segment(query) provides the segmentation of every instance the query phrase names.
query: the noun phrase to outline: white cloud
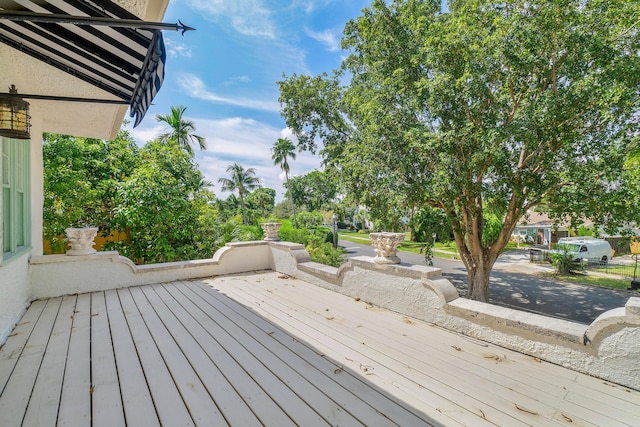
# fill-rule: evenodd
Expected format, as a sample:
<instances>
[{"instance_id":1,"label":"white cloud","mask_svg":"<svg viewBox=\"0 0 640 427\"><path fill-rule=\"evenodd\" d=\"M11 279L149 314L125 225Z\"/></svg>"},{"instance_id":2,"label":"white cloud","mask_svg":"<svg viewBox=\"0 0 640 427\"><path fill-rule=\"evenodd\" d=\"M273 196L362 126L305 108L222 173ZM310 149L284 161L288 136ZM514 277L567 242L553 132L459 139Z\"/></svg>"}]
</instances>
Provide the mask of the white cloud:
<instances>
[{"instance_id":1,"label":"white cloud","mask_svg":"<svg viewBox=\"0 0 640 427\"><path fill-rule=\"evenodd\" d=\"M334 52L341 50L341 32L337 30L328 30L317 32L307 28L305 32L308 36L320 43L324 45L329 51Z\"/></svg>"},{"instance_id":2,"label":"white cloud","mask_svg":"<svg viewBox=\"0 0 640 427\"><path fill-rule=\"evenodd\" d=\"M231 86L242 85L247 84L251 82L251 78L248 76L245 75L241 76L236 76L229 79L223 83L221 84L224 86Z\"/></svg>"},{"instance_id":3,"label":"white cloud","mask_svg":"<svg viewBox=\"0 0 640 427\"><path fill-rule=\"evenodd\" d=\"M168 53L170 57L180 57L178 56L189 58L193 55L190 47L183 43L175 41L168 37L165 37L165 45L167 49L167 53Z\"/></svg>"},{"instance_id":4,"label":"white cloud","mask_svg":"<svg viewBox=\"0 0 640 427\"><path fill-rule=\"evenodd\" d=\"M195 9L203 13L205 18L216 23L229 23L234 30L241 34L248 36L262 37L270 39L276 38L276 30L272 20L272 13L266 6L262 0L188 0L188 3Z\"/></svg>"},{"instance_id":5,"label":"white cloud","mask_svg":"<svg viewBox=\"0 0 640 427\"><path fill-rule=\"evenodd\" d=\"M235 161L241 164L245 168L254 167L257 171L257 176L263 180L263 186L276 189L277 200L282 200L285 191L282 185L285 180L285 176L279 167L274 165L271 156L271 148L279 137L286 136L285 131L271 125L248 118L235 117L217 120L195 119L197 133L207 138L208 148L206 152L197 152L196 157L207 180L215 183L214 190L219 197L226 198L229 193L221 193L218 183L218 179L227 176L225 168ZM297 153L296 159L290 162L292 175L302 175L320 167L320 157L306 153Z\"/></svg>"},{"instance_id":6,"label":"white cloud","mask_svg":"<svg viewBox=\"0 0 640 427\"><path fill-rule=\"evenodd\" d=\"M198 77L188 73L183 73L176 76L177 81L181 89L187 94L192 97L199 99L222 104L232 105L250 109L273 112L278 112L280 108L278 101L268 101L238 97L225 97L212 92L208 90L204 82Z\"/></svg>"},{"instance_id":7,"label":"white cloud","mask_svg":"<svg viewBox=\"0 0 640 427\"><path fill-rule=\"evenodd\" d=\"M161 124L157 123L154 125L149 127L145 127L144 124L152 122L147 115L141 125L134 129L130 129L131 134L136 141L139 146L143 145L147 142L153 140L161 134L166 132L166 127Z\"/></svg>"},{"instance_id":8,"label":"white cloud","mask_svg":"<svg viewBox=\"0 0 640 427\"><path fill-rule=\"evenodd\" d=\"M206 151L196 150L196 159L206 179L214 184L213 190L219 198L227 198L229 193L221 192L218 180L222 177L227 177L226 168L235 161L241 164L245 169L251 167L256 168L258 177L262 180L262 186L276 189L276 198L278 202L283 199L285 190L283 186L285 175L279 167L273 164L271 149L276 140L281 137L287 137L296 143L296 139L289 128L281 128L249 118L235 117L220 119L203 119L191 117L183 118L194 121L197 134L205 137L208 147ZM319 156L306 152L297 152L295 160L290 161L291 176L299 176L320 168L321 162ZM141 146L167 130L165 125L151 121L144 121L138 128L131 130L132 135Z\"/></svg>"}]
</instances>

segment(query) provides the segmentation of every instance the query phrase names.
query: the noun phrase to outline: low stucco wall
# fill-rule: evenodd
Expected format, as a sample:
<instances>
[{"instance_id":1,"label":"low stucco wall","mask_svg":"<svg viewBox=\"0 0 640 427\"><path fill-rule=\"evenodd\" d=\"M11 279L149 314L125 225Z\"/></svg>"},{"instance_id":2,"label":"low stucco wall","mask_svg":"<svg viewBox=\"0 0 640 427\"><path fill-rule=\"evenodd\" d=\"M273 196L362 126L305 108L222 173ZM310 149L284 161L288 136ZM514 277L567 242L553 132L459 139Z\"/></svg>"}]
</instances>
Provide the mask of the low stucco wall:
<instances>
[{"instance_id":1,"label":"low stucco wall","mask_svg":"<svg viewBox=\"0 0 640 427\"><path fill-rule=\"evenodd\" d=\"M96 291L180 280L192 279L259 270L272 269L272 259L268 242L231 242L216 252L211 259L143 265L137 266L127 258L121 256L116 252L98 252L94 254L81 256L51 255L30 258L30 278L31 286L30 295L32 299L55 297L61 295Z\"/></svg>"},{"instance_id":2,"label":"low stucco wall","mask_svg":"<svg viewBox=\"0 0 640 427\"><path fill-rule=\"evenodd\" d=\"M271 244L274 270L322 287L470 336L632 388L640 390L640 298L630 298L626 306L603 313L590 325L586 325L461 298L453 285L441 276L441 270L431 267L399 264L393 265L378 265L369 257L354 257L337 269L312 262L302 245L283 242Z\"/></svg>"},{"instance_id":3,"label":"low stucco wall","mask_svg":"<svg viewBox=\"0 0 640 427\"><path fill-rule=\"evenodd\" d=\"M6 339L15 325L22 316L30 302L29 296L28 275L28 263L29 253L23 253L0 267L0 344L4 343Z\"/></svg>"}]
</instances>

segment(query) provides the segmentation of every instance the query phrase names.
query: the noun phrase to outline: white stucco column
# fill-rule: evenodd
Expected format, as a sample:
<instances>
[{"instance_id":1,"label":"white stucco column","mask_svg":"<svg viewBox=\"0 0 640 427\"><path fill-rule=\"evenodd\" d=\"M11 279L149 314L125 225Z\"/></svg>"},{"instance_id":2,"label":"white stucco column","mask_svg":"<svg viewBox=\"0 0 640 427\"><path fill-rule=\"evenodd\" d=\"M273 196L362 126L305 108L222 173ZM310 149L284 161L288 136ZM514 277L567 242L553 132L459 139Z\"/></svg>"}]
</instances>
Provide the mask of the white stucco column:
<instances>
[{"instance_id":1,"label":"white stucco column","mask_svg":"<svg viewBox=\"0 0 640 427\"><path fill-rule=\"evenodd\" d=\"M82 228L67 228L65 231L71 248L65 254L73 256L78 255L89 255L98 252L93 247L95 238L98 231L98 227L86 227Z\"/></svg>"},{"instance_id":2,"label":"white stucco column","mask_svg":"<svg viewBox=\"0 0 640 427\"><path fill-rule=\"evenodd\" d=\"M282 225L281 223L277 223L262 223L261 226L265 234L264 241L279 241L280 239L278 235L278 232Z\"/></svg>"},{"instance_id":3,"label":"white stucco column","mask_svg":"<svg viewBox=\"0 0 640 427\"><path fill-rule=\"evenodd\" d=\"M369 235L371 243L375 250L376 254L374 261L379 264L396 264L400 263L400 258L396 256L397 248L400 243L404 240L406 234L402 233L380 232L378 233L372 233Z\"/></svg>"}]
</instances>

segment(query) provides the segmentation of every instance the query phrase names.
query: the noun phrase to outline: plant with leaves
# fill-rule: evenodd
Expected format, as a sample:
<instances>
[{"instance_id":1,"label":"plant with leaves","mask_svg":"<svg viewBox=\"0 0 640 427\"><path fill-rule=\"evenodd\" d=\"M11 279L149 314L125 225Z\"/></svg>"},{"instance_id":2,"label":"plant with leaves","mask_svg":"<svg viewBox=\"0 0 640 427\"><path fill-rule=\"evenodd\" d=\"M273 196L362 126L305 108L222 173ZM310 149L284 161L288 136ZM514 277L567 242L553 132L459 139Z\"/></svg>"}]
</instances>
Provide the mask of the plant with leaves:
<instances>
[{"instance_id":1,"label":"plant with leaves","mask_svg":"<svg viewBox=\"0 0 640 427\"><path fill-rule=\"evenodd\" d=\"M296 177L292 177L287 181L286 186L287 192L292 200L296 200L299 205L303 205L308 211L327 210L337 196L337 185L331 173L324 171L314 170L306 174Z\"/></svg>"},{"instance_id":2,"label":"plant with leaves","mask_svg":"<svg viewBox=\"0 0 640 427\"><path fill-rule=\"evenodd\" d=\"M289 157L294 161L296 157L296 148L292 141L287 138L278 138L273 147L272 148L272 159L275 165L279 165L285 173L286 183L288 186L289 178L290 166L288 162ZM295 199L292 195L290 196L294 227L297 227L295 204Z\"/></svg>"},{"instance_id":3,"label":"plant with leaves","mask_svg":"<svg viewBox=\"0 0 640 427\"><path fill-rule=\"evenodd\" d=\"M552 265L556 268L557 272L561 274L570 274L582 270L583 268L581 260L575 258L575 252L570 252L566 246L560 245L557 250L553 252L549 252L548 255Z\"/></svg>"},{"instance_id":4,"label":"plant with leaves","mask_svg":"<svg viewBox=\"0 0 640 427\"><path fill-rule=\"evenodd\" d=\"M300 142L300 147L315 149L317 139L323 140L325 161L336 168L350 193L359 199L396 192L403 197L407 206L430 205L444 210L452 227L456 245L468 274L470 299L488 301L490 271L523 214L544 202L553 210L591 217L597 222L611 221L612 203L618 202L622 168L629 142L638 134L640 70L640 32L637 27L640 2L614 2L602 0L530 1L457 0L449 3L449 13L440 13L440 1L376 1L358 18L347 23L342 46L351 52L342 64L350 79L344 87L340 75L311 77L295 75L279 83L283 117ZM500 232L486 236L487 206L501 223Z\"/></svg>"},{"instance_id":5,"label":"plant with leaves","mask_svg":"<svg viewBox=\"0 0 640 427\"><path fill-rule=\"evenodd\" d=\"M165 123L170 127L169 131L160 135L159 140L164 143L171 142L178 144L183 149L193 157L194 151L192 145L197 145L202 150L206 150L207 146L205 138L195 134L195 122L184 119L183 115L187 108L184 106L173 107L172 105L170 114L164 115L156 115L156 121Z\"/></svg>"},{"instance_id":6,"label":"plant with leaves","mask_svg":"<svg viewBox=\"0 0 640 427\"><path fill-rule=\"evenodd\" d=\"M250 209L255 209L260 211L260 216L265 219L269 213L273 210L275 203L275 199L276 193L275 189L269 188L258 188L247 196L247 204Z\"/></svg>"},{"instance_id":7,"label":"plant with leaves","mask_svg":"<svg viewBox=\"0 0 640 427\"><path fill-rule=\"evenodd\" d=\"M230 178L220 178L219 182L222 186L222 191L238 191L243 217L243 223L249 226L245 203L245 197L252 191L260 187L261 182L259 178L256 177L256 168L250 168L246 169L236 162L235 162L227 167L226 171L230 176Z\"/></svg>"},{"instance_id":8,"label":"plant with leaves","mask_svg":"<svg viewBox=\"0 0 640 427\"><path fill-rule=\"evenodd\" d=\"M73 226L85 226L89 225L98 227L103 235L108 235L114 227L113 210L115 206L115 196L119 183L131 175L140 162L137 146L127 131L121 130L114 141L108 141L45 133L43 140L44 186L43 237L50 242L53 250L57 251L64 248L63 234L66 228Z\"/></svg>"},{"instance_id":9,"label":"plant with leaves","mask_svg":"<svg viewBox=\"0 0 640 427\"><path fill-rule=\"evenodd\" d=\"M133 173L119 185L114 212L118 229L126 233L128 239L113 246L124 255L139 263L163 262L199 258L197 239L200 237L196 231L200 214L198 207L201 192L202 174L195 168L190 155L176 145L152 141L140 150L141 163Z\"/></svg>"}]
</instances>

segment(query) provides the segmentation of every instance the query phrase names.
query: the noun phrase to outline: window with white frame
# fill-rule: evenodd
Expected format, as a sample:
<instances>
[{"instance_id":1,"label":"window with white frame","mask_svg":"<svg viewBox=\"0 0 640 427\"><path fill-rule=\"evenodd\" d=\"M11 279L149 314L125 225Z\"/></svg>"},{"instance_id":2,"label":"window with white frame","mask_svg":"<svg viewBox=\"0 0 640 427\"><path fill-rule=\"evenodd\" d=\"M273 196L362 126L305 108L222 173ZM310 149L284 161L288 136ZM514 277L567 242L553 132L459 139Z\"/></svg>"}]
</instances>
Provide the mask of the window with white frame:
<instances>
[{"instance_id":1,"label":"window with white frame","mask_svg":"<svg viewBox=\"0 0 640 427\"><path fill-rule=\"evenodd\" d=\"M2 232L0 239L2 243L2 255L0 261L5 261L30 246L30 208L29 204L30 198L30 169L29 165L30 155L30 141L0 137L0 145L2 156L1 180L2 184L2 194L0 200L2 208Z\"/></svg>"}]
</instances>

